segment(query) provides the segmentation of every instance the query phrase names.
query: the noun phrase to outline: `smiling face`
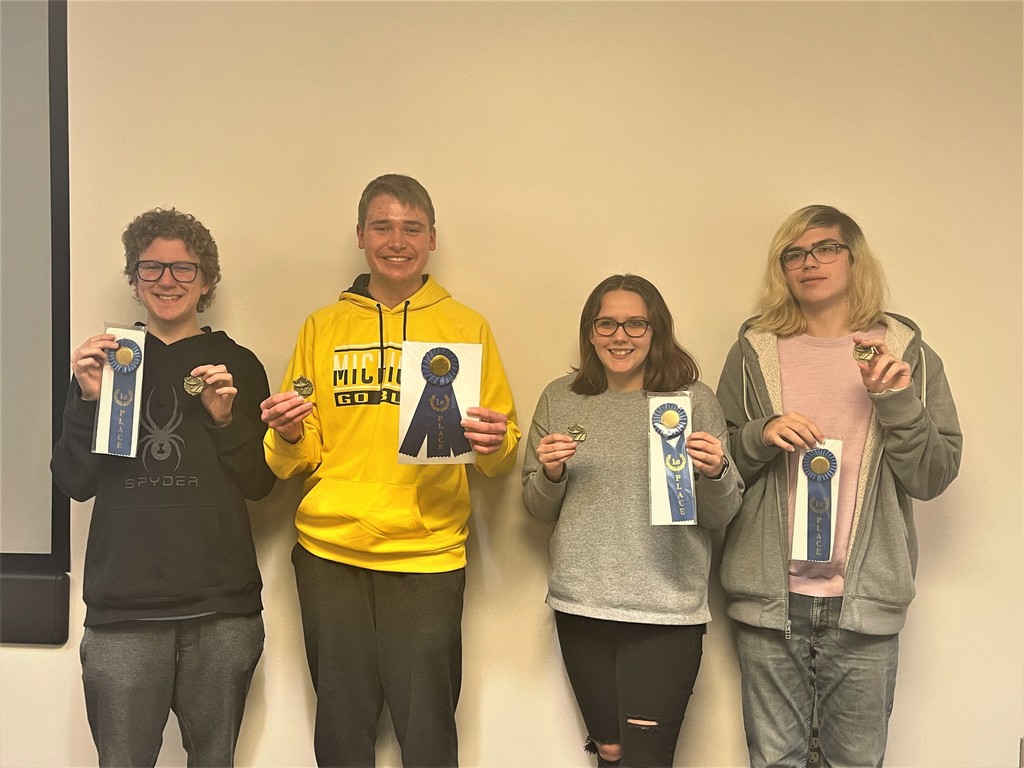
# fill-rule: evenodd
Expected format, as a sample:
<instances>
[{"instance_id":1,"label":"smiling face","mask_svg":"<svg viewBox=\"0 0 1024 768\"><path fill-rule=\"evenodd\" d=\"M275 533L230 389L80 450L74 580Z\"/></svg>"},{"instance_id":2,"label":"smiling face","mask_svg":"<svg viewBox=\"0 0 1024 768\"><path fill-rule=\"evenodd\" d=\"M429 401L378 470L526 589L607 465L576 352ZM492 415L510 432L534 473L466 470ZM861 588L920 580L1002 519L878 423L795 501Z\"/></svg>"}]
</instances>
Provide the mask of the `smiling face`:
<instances>
[{"instance_id":1,"label":"smiling face","mask_svg":"<svg viewBox=\"0 0 1024 768\"><path fill-rule=\"evenodd\" d=\"M436 248L436 233L423 209L406 205L391 195L383 194L372 199L367 206L365 221L357 225L358 246L363 249L370 271L369 291L373 297L392 307L414 294L422 286L422 276L426 268L430 252Z\"/></svg>"},{"instance_id":2,"label":"smiling face","mask_svg":"<svg viewBox=\"0 0 1024 768\"><path fill-rule=\"evenodd\" d=\"M634 338L627 335L622 327L618 327L612 336L602 336L596 333L591 325L590 341L605 371L609 389L613 391L635 391L643 388L646 361L648 356L654 331L650 327L643 336ZM603 295L597 317L611 319L618 323L633 319L648 320L647 309L641 296L633 291L612 290Z\"/></svg>"},{"instance_id":3,"label":"smiling face","mask_svg":"<svg viewBox=\"0 0 1024 768\"><path fill-rule=\"evenodd\" d=\"M851 272L850 251L841 250L836 259L828 264L819 264L813 256L807 256L801 268L794 270L784 269L786 283L802 311L819 313L830 310L843 308L850 288ZM844 243L842 231L838 225L808 229L786 249L810 250L817 245L828 243Z\"/></svg>"},{"instance_id":4,"label":"smiling face","mask_svg":"<svg viewBox=\"0 0 1024 768\"><path fill-rule=\"evenodd\" d=\"M134 285L135 293L147 311L147 324L153 333L167 342L198 333L197 308L201 297L209 291L207 279L203 272L199 271L194 281L187 283L180 282L175 279L170 269L166 269L157 281L149 282L136 278ZM140 255L140 261L156 261L165 263L190 262L198 265L201 260L189 253L183 241L179 239L156 238Z\"/></svg>"}]
</instances>

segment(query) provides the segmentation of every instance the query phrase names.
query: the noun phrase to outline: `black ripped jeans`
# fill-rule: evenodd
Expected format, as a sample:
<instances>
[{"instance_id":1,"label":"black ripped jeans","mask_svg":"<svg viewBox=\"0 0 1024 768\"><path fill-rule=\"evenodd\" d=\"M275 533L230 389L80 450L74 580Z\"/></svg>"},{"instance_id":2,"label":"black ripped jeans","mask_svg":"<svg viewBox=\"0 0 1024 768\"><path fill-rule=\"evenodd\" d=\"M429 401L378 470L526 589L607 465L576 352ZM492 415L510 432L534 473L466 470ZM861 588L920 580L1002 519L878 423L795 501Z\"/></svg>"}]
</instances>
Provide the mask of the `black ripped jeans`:
<instances>
[{"instance_id":1,"label":"black ripped jeans","mask_svg":"<svg viewBox=\"0 0 1024 768\"><path fill-rule=\"evenodd\" d=\"M705 625L650 625L595 619L555 611L556 625L564 663L591 741L609 744L621 744L621 765L634 768L672 765L679 732L700 666Z\"/></svg>"}]
</instances>

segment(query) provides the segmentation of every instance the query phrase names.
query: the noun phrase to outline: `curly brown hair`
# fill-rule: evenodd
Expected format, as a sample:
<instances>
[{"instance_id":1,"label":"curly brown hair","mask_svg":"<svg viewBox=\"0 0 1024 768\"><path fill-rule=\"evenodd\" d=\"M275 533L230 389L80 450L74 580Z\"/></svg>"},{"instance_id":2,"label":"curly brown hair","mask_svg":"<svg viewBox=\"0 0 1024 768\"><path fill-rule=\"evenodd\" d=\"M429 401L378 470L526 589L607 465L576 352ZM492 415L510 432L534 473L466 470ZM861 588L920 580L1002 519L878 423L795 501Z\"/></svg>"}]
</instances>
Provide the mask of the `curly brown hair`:
<instances>
[{"instance_id":1,"label":"curly brown hair","mask_svg":"<svg viewBox=\"0 0 1024 768\"><path fill-rule=\"evenodd\" d=\"M181 240L189 253L199 259L200 269L209 288L206 294L200 297L196 312L203 312L213 301L216 284L222 279L217 245L209 230L192 215L172 209L157 208L140 214L127 226L121 238L125 249L125 265L124 272L132 286L137 282L136 267L143 253L157 238Z\"/></svg>"},{"instance_id":2,"label":"curly brown hair","mask_svg":"<svg viewBox=\"0 0 1024 768\"><path fill-rule=\"evenodd\" d=\"M595 395L607 390L607 374L590 340L593 321L597 318L603 297L607 292L620 290L634 292L640 296L647 310L652 336L650 349L644 368L644 390L651 392L673 392L687 387L699 378L699 368L695 360L675 339L673 318L661 294L651 282L636 274L611 275L597 285L588 297L581 314L579 332L580 366L574 369L575 375L570 387L576 394Z\"/></svg>"}]
</instances>

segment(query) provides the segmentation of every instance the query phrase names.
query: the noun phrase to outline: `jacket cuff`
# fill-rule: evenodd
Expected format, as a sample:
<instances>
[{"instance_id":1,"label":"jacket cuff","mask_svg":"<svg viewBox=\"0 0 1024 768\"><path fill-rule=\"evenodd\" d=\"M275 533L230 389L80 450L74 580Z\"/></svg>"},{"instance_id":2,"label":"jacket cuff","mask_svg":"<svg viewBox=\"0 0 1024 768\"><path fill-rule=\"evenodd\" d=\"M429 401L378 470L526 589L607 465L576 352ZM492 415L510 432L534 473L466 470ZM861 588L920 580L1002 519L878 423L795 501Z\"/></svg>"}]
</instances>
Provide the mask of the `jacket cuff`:
<instances>
[{"instance_id":1,"label":"jacket cuff","mask_svg":"<svg viewBox=\"0 0 1024 768\"><path fill-rule=\"evenodd\" d=\"M909 386L899 390L890 390L880 393L869 393L869 398L874 406L880 424L884 427L893 427L911 423L918 418L923 409L923 405L917 396L913 386Z\"/></svg>"},{"instance_id":2,"label":"jacket cuff","mask_svg":"<svg viewBox=\"0 0 1024 768\"><path fill-rule=\"evenodd\" d=\"M773 445L766 445L762 438L764 427L770 421L778 417L776 414L768 417L750 421L741 428L739 434L743 450L747 456L756 461L766 463L774 459L781 449Z\"/></svg>"},{"instance_id":3,"label":"jacket cuff","mask_svg":"<svg viewBox=\"0 0 1024 768\"><path fill-rule=\"evenodd\" d=\"M296 443L291 443L280 436L276 430L268 428L264 438L264 445L272 454L284 458L297 461L304 461L306 457L306 453L304 445L306 437L305 428L301 437Z\"/></svg>"},{"instance_id":4,"label":"jacket cuff","mask_svg":"<svg viewBox=\"0 0 1024 768\"><path fill-rule=\"evenodd\" d=\"M69 399L64 416L65 421L70 425L79 429L93 430L95 423L98 406L98 401L86 401L81 398L81 392L76 383L74 396Z\"/></svg>"},{"instance_id":5,"label":"jacket cuff","mask_svg":"<svg viewBox=\"0 0 1024 768\"><path fill-rule=\"evenodd\" d=\"M207 418L206 427L215 446L220 453L233 452L242 448L254 438L254 431L249 420L238 414L234 414L230 423L224 426L218 426Z\"/></svg>"}]
</instances>

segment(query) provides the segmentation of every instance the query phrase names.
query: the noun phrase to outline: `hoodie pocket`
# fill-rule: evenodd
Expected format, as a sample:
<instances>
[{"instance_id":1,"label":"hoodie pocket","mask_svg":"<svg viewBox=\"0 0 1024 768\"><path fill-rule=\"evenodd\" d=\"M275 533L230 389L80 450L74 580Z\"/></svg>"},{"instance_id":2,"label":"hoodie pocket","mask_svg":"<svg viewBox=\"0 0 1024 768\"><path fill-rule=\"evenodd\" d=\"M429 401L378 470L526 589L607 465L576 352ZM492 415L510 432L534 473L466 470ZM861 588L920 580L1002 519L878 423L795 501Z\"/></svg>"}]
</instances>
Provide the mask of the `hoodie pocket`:
<instances>
[{"instance_id":1,"label":"hoodie pocket","mask_svg":"<svg viewBox=\"0 0 1024 768\"><path fill-rule=\"evenodd\" d=\"M298 526L314 537L342 543L347 539L367 537L393 541L420 540L435 533L425 525L420 513L416 486L373 482L360 482L328 478L323 478L309 491L300 504L297 517Z\"/></svg>"},{"instance_id":2,"label":"hoodie pocket","mask_svg":"<svg viewBox=\"0 0 1024 768\"><path fill-rule=\"evenodd\" d=\"M98 606L119 607L167 606L186 603L216 594L244 591L252 586L245 564L234 562L226 543L217 509L213 505L117 508L95 511L90 528L86 557L84 590L87 601Z\"/></svg>"}]
</instances>

